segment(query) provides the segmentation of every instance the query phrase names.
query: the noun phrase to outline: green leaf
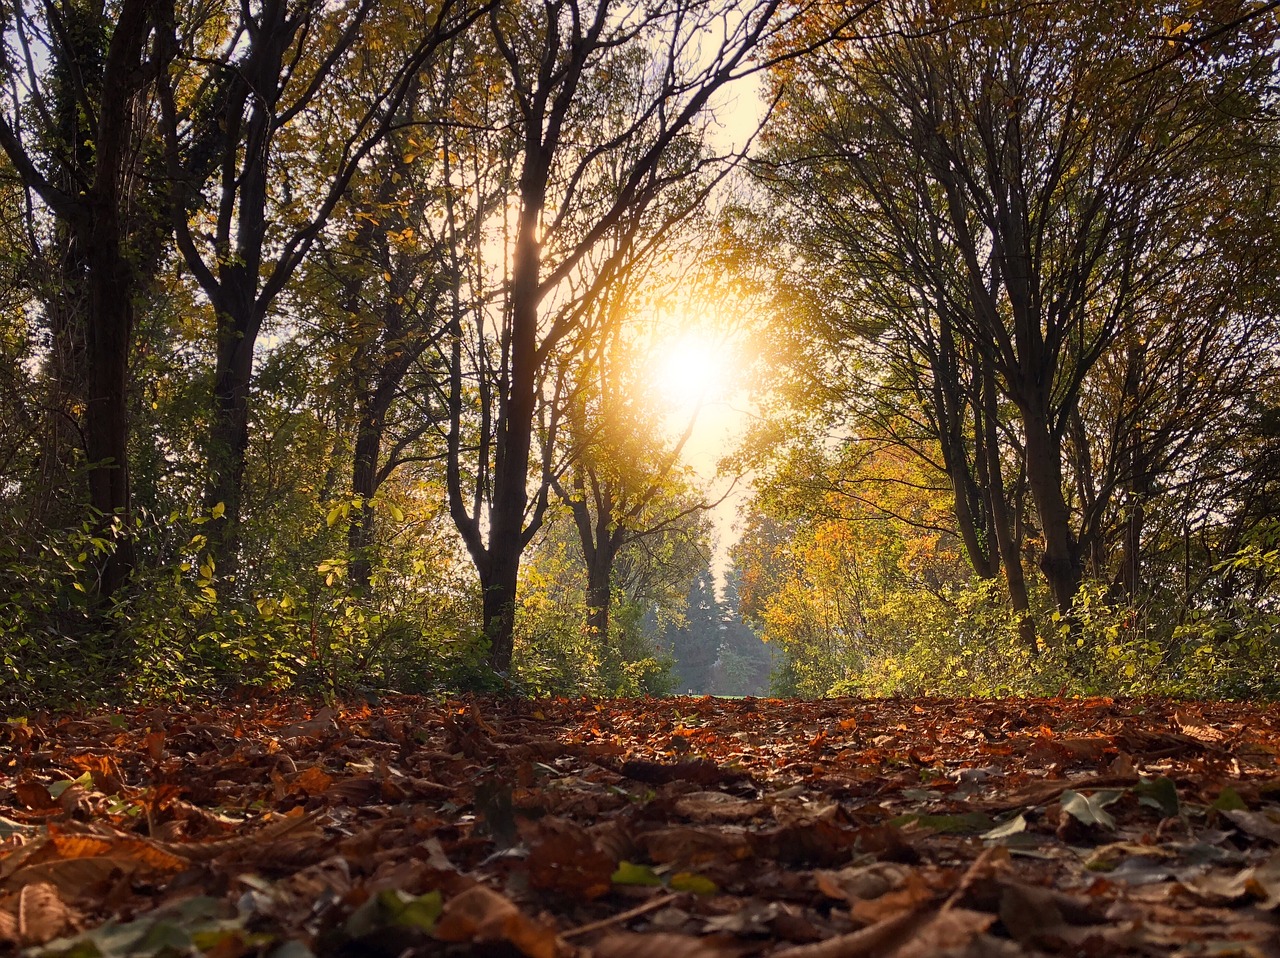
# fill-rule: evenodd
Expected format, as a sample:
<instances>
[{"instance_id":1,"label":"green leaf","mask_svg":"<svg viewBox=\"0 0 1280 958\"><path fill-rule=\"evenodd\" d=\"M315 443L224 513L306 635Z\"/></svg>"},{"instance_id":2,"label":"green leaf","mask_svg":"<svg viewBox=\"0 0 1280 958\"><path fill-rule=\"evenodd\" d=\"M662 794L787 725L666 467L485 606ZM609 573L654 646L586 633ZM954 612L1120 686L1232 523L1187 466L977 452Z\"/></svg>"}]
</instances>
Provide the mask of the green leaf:
<instances>
[{"instance_id":1,"label":"green leaf","mask_svg":"<svg viewBox=\"0 0 1280 958\"><path fill-rule=\"evenodd\" d=\"M440 891L433 891L417 897L397 889L389 889L381 892L364 903L349 916L344 927L346 934L353 938L363 937L383 928L394 925L417 928L427 932L431 932L443 909L443 900Z\"/></svg>"},{"instance_id":2,"label":"green leaf","mask_svg":"<svg viewBox=\"0 0 1280 958\"><path fill-rule=\"evenodd\" d=\"M51 783L48 787L49 794L54 798L58 798L68 789L75 784L85 788L92 788L93 784L92 776L89 772L85 772L81 776L74 780L68 779Z\"/></svg>"},{"instance_id":3,"label":"green leaf","mask_svg":"<svg viewBox=\"0 0 1280 958\"><path fill-rule=\"evenodd\" d=\"M384 901L384 906L393 911L395 923L400 925L418 928L431 932L443 909L443 900L440 891L434 891L415 897L399 891L382 892L378 897ZM395 902L386 900L391 897Z\"/></svg>"},{"instance_id":4,"label":"green leaf","mask_svg":"<svg viewBox=\"0 0 1280 958\"><path fill-rule=\"evenodd\" d=\"M1109 829L1115 830L1115 821L1105 808L1119 799L1124 793L1120 790L1101 790L1087 796L1069 789L1062 792L1061 803L1062 809L1087 826L1101 825Z\"/></svg>"},{"instance_id":5,"label":"green leaf","mask_svg":"<svg viewBox=\"0 0 1280 958\"><path fill-rule=\"evenodd\" d=\"M647 886L661 886L664 881L648 866L622 861L611 877L612 883L620 885Z\"/></svg>"},{"instance_id":6,"label":"green leaf","mask_svg":"<svg viewBox=\"0 0 1280 958\"><path fill-rule=\"evenodd\" d=\"M1220 792L1217 798L1209 808L1218 811L1247 810L1247 805L1232 786L1225 786Z\"/></svg>"},{"instance_id":7,"label":"green leaf","mask_svg":"<svg viewBox=\"0 0 1280 958\"><path fill-rule=\"evenodd\" d=\"M1138 796L1141 805L1158 809L1167 818L1177 816L1180 812L1180 804L1176 786L1169 778L1162 776L1154 779L1142 779L1133 788L1133 792Z\"/></svg>"},{"instance_id":8,"label":"green leaf","mask_svg":"<svg viewBox=\"0 0 1280 958\"><path fill-rule=\"evenodd\" d=\"M698 874L684 872L673 875L668 885L673 891L690 892L702 895L716 894L719 890L717 885L709 879Z\"/></svg>"},{"instance_id":9,"label":"green leaf","mask_svg":"<svg viewBox=\"0 0 1280 958\"><path fill-rule=\"evenodd\" d=\"M210 513L212 518L217 519L222 517L225 515L226 507L224 502L220 502L213 506Z\"/></svg>"}]
</instances>

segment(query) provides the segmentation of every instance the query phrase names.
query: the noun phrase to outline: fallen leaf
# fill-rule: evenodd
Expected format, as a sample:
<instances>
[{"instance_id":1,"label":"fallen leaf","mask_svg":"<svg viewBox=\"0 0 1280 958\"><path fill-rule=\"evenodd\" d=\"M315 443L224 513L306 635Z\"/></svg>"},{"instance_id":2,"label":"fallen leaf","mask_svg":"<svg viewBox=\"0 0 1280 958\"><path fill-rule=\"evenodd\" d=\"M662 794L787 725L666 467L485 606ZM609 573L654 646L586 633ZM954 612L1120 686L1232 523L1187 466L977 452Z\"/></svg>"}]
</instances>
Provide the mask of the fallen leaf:
<instances>
[{"instance_id":1,"label":"fallen leaf","mask_svg":"<svg viewBox=\"0 0 1280 958\"><path fill-rule=\"evenodd\" d=\"M1280 810L1272 809L1254 812L1242 809L1224 809L1220 813L1248 835L1266 840L1280 845Z\"/></svg>"},{"instance_id":2,"label":"fallen leaf","mask_svg":"<svg viewBox=\"0 0 1280 958\"><path fill-rule=\"evenodd\" d=\"M741 950L731 939L720 940L713 937L699 937L661 933L640 935L634 934L615 933L604 938L591 949L594 958L725 958L739 954Z\"/></svg>"},{"instance_id":3,"label":"fallen leaf","mask_svg":"<svg viewBox=\"0 0 1280 958\"><path fill-rule=\"evenodd\" d=\"M66 904L59 895L57 888L50 883L34 882L24 886L19 894L16 927L16 939L26 945L41 945L76 929L78 922L77 913Z\"/></svg>"},{"instance_id":4,"label":"fallen leaf","mask_svg":"<svg viewBox=\"0 0 1280 958\"><path fill-rule=\"evenodd\" d=\"M1107 806L1117 801L1124 793L1118 790L1100 790L1088 795L1070 789L1063 791L1061 797L1061 808L1063 813L1069 815L1086 826L1100 825L1113 831L1116 826L1113 817L1105 810Z\"/></svg>"},{"instance_id":5,"label":"fallen leaf","mask_svg":"<svg viewBox=\"0 0 1280 958\"><path fill-rule=\"evenodd\" d=\"M555 931L525 916L516 906L503 896L483 886L478 885L447 901L435 929L435 938L450 942L468 942L507 941L529 958L556 958L560 948Z\"/></svg>"}]
</instances>

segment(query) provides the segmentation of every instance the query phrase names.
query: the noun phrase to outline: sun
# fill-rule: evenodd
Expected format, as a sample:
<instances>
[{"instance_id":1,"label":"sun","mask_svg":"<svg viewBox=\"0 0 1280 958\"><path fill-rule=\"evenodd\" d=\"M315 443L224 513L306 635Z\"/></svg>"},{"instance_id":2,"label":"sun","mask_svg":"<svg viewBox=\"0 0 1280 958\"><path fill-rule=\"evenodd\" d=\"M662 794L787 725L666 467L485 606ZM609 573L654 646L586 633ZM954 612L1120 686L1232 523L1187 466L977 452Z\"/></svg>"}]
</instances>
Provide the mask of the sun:
<instances>
[{"instance_id":1,"label":"sun","mask_svg":"<svg viewBox=\"0 0 1280 958\"><path fill-rule=\"evenodd\" d=\"M730 364L726 345L703 332L688 332L669 339L664 339L654 345L649 367L649 377L655 405L663 412L672 416L689 417L697 414L704 406L722 399L728 378Z\"/></svg>"}]
</instances>

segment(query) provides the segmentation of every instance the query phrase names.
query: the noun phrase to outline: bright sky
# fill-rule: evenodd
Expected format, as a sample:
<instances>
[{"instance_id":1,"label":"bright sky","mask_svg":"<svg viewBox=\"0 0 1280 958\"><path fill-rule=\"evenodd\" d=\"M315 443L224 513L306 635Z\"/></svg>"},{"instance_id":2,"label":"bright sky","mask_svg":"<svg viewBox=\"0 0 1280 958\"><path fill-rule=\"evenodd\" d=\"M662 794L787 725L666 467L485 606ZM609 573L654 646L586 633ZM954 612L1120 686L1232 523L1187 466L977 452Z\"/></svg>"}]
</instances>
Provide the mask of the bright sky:
<instances>
[{"instance_id":1,"label":"bright sky","mask_svg":"<svg viewBox=\"0 0 1280 958\"><path fill-rule=\"evenodd\" d=\"M694 427L683 452L683 460L695 471L709 499L714 500L729 494L711 514L716 540L712 566L721 587L728 567L728 550L739 535L733 526L749 494L749 483L739 480L735 486L732 476L718 478L719 460L734 449L749 426L748 399L739 366L740 356L731 334L710 327L711 316L692 316L673 324L670 335L662 338L657 348L659 355L649 370L655 397L667 410L664 424L672 442L677 441L694 417Z\"/></svg>"}]
</instances>

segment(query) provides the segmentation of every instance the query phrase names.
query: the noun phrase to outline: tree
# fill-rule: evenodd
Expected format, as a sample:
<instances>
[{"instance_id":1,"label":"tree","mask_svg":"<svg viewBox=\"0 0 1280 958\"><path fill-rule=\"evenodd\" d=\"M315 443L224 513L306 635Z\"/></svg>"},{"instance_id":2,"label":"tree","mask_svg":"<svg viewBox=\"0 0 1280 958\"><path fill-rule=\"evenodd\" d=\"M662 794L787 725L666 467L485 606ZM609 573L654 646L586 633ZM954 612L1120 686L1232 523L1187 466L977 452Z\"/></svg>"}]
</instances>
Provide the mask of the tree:
<instances>
[{"instance_id":1,"label":"tree","mask_svg":"<svg viewBox=\"0 0 1280 958\"><path fill-rule=\"evenodd\" d=\"M515 1L496 5L489 16L489 34L500 72L493 77L514 103L514 117L490 139L491 153L515 158L515 179L505 218L467 248L474 261L497 255L503 261L493 299L474 294L467 297L468 341L463 349L463 315L456 321L451 366L450 500L454 518L481 580L491 665L504 671L511 661L513 613L521 554L545 517L560 418L555 392L565 358L589 341L580 326L592 303L642 247L653 244L697 208L725 164L705 151L702 136L708 102L719 88L762 67L750 59L787 19L779 0L724 6L675 0L650 8L551 0L539 6ZM538 433L541 467L530 475ZM464 401L474 399L479 409L464 417ZM464 379L472 379L474 390L464 396ZM702 45L706 37L720 37L713 47ZM462 452L473 450L473 459L464 465Z\"/></svg>"},{"instance_id":2,"label":"tree","mask_svg":"<svg viewBox=\"0 0 1280 958\"><path fill-rule=\"evenodd\" d=\"M177 76L165 72L162 99L170 178L176 183L188 182L182 171L192 153L211 148L218 160L208 208L194 218L175 205L173 225L179 251L211 304L215 318L215 366L210 419L207 504L221 512L210 534L220 571L231 577L236 570L255 351L264 322L317 240L359 169L400 118L400 106L418 87L418 77L440 47L467 28L484 8L448 0L433 10L374 0L335 7L311 0L269 0L257 7L236 6L224 17L193 25L192 38L170 36L172 47L183 51ZM196 191L206 187L202 180L188 183ZM218 131L210 147L207 131Z\"/></svg>"},{"instance_id":3,"label":"tree","mask_svg":"<svg viewBox=\"0 0 1280 958\"><path fill-rule=\"evenodd\" d=\"M24 185L53 216L52 239L60 262L57 284L46 300L52 321L54 380L67 392L54 415L68 415L78 424L87 463L88 500L104 533L130 518L127 389L136 307L159 252L163 232L154 197L137 189L146 177L147 141L151 131L147 96L170 63L162 41L165 7L154 0L120 0L119 4L96 5L70 0L33 9L19 4L7 8L0 62L9 78L0 115L0 145ZM126 535L105 552L97 588L103 600L114 595L132 570L133 548Z\"/></svg>"},{"instance_id":4,"label":"tree","mask_svg":"<svg viewBox=\"0 0 1280 958\"><path fill-rule=\"evenodd\" d=\"M653 305L631 287L641 267L633 266L628 280L615 282L597 306L606 316L596 324L599 331L594 349L579 358L571 400L565 404L566 474L551 473L551 485L568 508L578 533L587 573L587 630L605 642L609 642L609 614L615 583L615 564L624 550L669 554L677 538L691 543L700 537L701 516L716 505L699 495L682 457L702 408L679 412L688 417L679 436L669 436L661 400L645 385L664 347L660 339L647 343L640 312Z\"/></svg>"},{"instance_id":5,"label":"tree","mask_svg":"<svg viewBox=\"0 0 1280 958\"><path fill-rule=\"evenodd\" d=\"M1090 559L1103 553L1104 521L1120 488L1132 487L1134 503L1148 494L1152 463L1167 454L1148 447L1145 420L1114 394L1097 405L1102 368L1139 341L1164 337L1189 315L1169 308L1171 286L1191 284L1200 332L1211 339L1223 324L1205 300L1230 295L1230 258L1222 255L1216 223L1226 214L1221 189L1239 155L1239 105L1258 102L1270 71L1266 30L1244 31L1217 59L1168 61L1148 37L1161 34L1164 9L1090 4L1063 17L1061 6L940 11L906 0L878 6L866 36L822 50L777 78L787 103L775 135L770 174L803 227L797 242L813 255L836 236L840 269L826 289L860 313L829 322L834 337L879 339L896 368L879 382L898 386L940 454L953 486L956 515L976 570L989 572L992 552L979 533L989 526L1007 573L1017 570L1016 504L1007 497L1009 472L1024 483L1034 509L1040 567L1060 612L1068 617ZM1146 396L1163 374L1134 354L1134 390ZM1100 430L1123 437L1103 450L1085 445ZM1082 402L1110 419L1083 425ZM1085 493L1080 476L1108 477ZM1222 358L1236 363L1241 354L1223 346ZM1011 576L1015 606L1025 605Z\"/></svg>"}]
</instances>

